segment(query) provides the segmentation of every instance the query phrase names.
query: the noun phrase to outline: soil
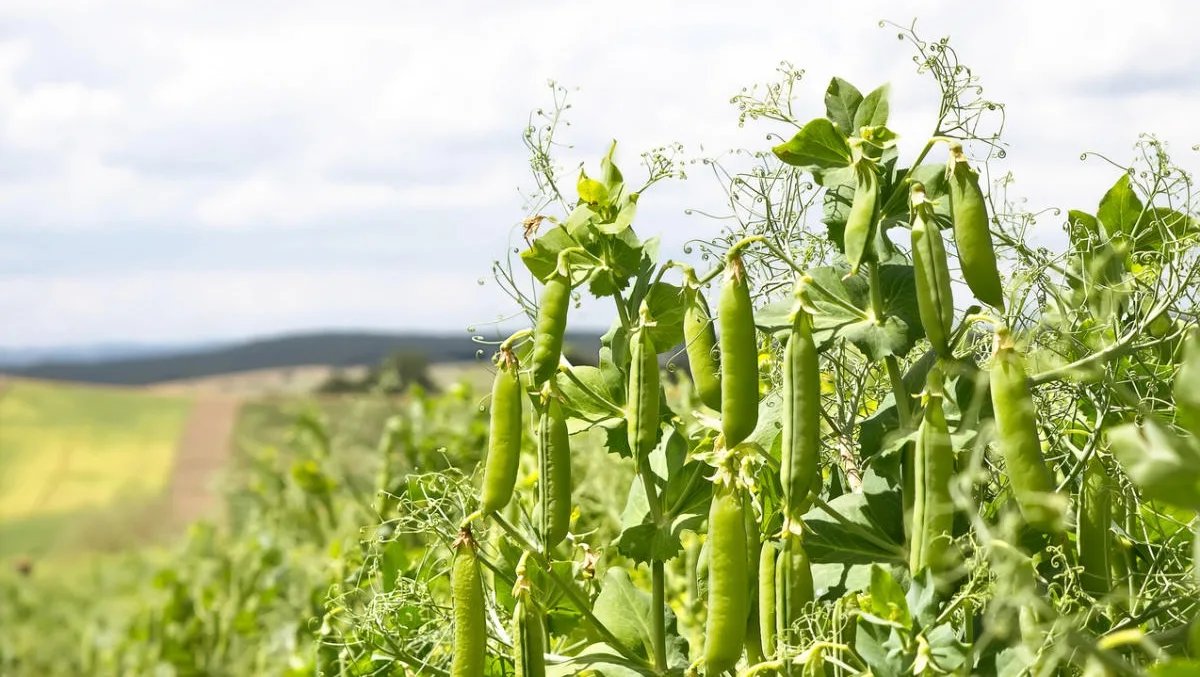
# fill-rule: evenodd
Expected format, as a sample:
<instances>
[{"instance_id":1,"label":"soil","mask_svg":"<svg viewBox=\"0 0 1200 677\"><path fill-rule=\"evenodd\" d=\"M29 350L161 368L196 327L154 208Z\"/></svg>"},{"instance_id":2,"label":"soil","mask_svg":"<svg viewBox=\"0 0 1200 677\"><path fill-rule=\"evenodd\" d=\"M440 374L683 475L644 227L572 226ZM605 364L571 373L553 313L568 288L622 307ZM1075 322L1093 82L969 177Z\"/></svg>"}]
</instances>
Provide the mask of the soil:
<instances>
[{"instance_id":1,"label":"soil","mask_svg":"<svg viewBox=\"0 0 1200 677\"><path fill-rule=\"evenodd\" d=\"M241 405L240 400L226 396L202 396L196 398L184 427L176 453L176 458L167 493L169 497L170 522L178 526L185 526L199 518L214 516L221 504L221 496L217 481L230 460L234 431Z\"/></svg>"}]
</instances>

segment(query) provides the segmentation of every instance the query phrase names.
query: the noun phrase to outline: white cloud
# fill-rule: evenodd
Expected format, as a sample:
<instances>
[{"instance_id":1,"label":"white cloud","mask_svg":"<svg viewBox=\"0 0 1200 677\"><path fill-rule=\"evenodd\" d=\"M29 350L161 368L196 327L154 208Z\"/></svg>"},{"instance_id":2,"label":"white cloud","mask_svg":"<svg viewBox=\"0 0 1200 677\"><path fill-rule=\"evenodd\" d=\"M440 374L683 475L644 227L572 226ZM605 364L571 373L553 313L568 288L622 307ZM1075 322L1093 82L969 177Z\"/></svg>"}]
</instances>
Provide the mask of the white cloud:
<instances>
[{"instance_id":1,"label":"white cloud","mask_svg":"<svg viewBox=\"0 0 1200 677\"><path fill-rule=\"evenodd\" d=\"M1177 161L1194 166L1192 121L1200 117L1200 50L1190 35L1200 9L1187 3L1145 0L1134 13L1116 2L966 3L938 0L904 3L691 2L687 6L619 0L601 6L547 2L325 3L266 0L234 4L129 0L54 2L41 0L0 6L0 233L53 240L55 247L25 248L20 270L0 280L0 300L9 322L0 344L47 344L87 337L176 340L357 322L363 325L453 329L512 309L502 296L475 284L511 242L512 228L523 216L516 187L528 185L520 134L530 108L548 105L547 78L577 87L563 164L594 163L615 137L629 175L640 150L680 140L693 152L765 146L769 124L738 129L729 97L744 85L768 81L784 58L807 70L796 101L802 117L821 115L821 96L830 77L840 75L864 88L892 82L893 122L910 157L928 130L936 91L928 77L915 74L911 47L875 22L882 17L905 24L918 15L918 33L932 40L948 34L960 57L982 77L989 96L1007 103L1008 158L992 167L993 174L1015 171L1014 190L1034 206L1092 207L1115 176L1112 166L1077 159L1087 149L1127 162L1139 131L1156 131L1173 143ZM674 243L715 233L718 222L681 215L682 207L719 203L719 187L700 170L689 181L660 187L645 199L640 228ZM146 250L123 249L121 274L79 269L98 233L145 234ZM207 236L248 248L236 251L210 247L181 258L165 233L179 233L178 248ZM379 292L397 279L432 296ZM328 242L337 242L337 264L313 264ZM1046 219L1036 236L1054 242L1055 221ZM379 251L396 251L396 261L379 262ZM356 252L367 265L346 269Z\"/></svg>"}]
</instances>

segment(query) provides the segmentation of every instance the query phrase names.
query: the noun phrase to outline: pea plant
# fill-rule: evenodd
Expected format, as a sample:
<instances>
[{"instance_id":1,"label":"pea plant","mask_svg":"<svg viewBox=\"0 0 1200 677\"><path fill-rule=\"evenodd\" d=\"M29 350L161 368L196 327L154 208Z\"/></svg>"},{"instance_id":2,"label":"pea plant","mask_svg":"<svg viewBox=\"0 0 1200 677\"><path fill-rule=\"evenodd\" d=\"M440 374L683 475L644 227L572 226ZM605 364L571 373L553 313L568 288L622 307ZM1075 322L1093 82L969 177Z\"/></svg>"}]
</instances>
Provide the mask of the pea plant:
<instances>
[{"instance_id":1,"label":"pea plant","mask_svg":"<svg viewBox=\"0 0 1200 677\"><path fill-rule=\"evenodd\" d=\"M497 279L524 307L532 324L497 345L487 447L477 482L401 504L401 522L420 525L440 545L411 577L413 630L392 657L419 673L460 677L509 674L1084 675L1189 674L1200 667L1200 588L1192 548L1200 503L1200 345L1195 306L1198 227L1188 177L1153 136L1140 139L1135 167L1113 166L1119 177L1092 212L1067 211L1065 252L1031 246L1029 233L1062 213L1027 213L1007 197L1008 177L989 182L986 169L1003 155L1003 106L983 99L977 78L945 40L930 43L900 29L942 91L937 117L911 162L901 162L899 135L890 128L889 85L863 91L837 77L826 88L823 110L793 101L802 72L784 64L782 81L735 96L744 123L769 123L778 143L734 157L753 166L731 170L721 158L681 164L667 147L644 155L650 176L637 186L617 167L614 143L593 175L581 169L571 193L551 154L564 102L526 133L538 182L517 262L497 263ZM700 261L659 261L660 240L639 234L635 213L649 186L696 165L710 169L724 184L732 222L717 240L687 243ZM593 365L570 363L562 348L573 305L584 293L612 305L614 318ZM619 515L579 507L579 476L571 447L599 438L615 469L605 490L624 497ZM534 282L537 299L521 290L521 265Z\"/></svg>"}]
</instances>

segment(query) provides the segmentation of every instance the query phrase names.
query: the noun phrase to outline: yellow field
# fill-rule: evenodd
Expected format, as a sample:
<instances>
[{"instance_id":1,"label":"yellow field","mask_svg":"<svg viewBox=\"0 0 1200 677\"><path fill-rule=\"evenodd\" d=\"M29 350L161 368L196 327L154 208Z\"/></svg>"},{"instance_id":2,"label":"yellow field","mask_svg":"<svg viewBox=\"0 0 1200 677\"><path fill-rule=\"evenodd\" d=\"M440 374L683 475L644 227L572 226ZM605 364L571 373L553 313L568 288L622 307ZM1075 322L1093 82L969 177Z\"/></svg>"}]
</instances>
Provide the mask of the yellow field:
<instances>
[{"instance_id":1,"label":"yellow field","mask_svg":"<svg viewBox=\"0 0 1200 677\"><path fill-rule=\"evenodd\" d=\"M189 398L125 390L15 380L0 393L0 521L20 520L106 508L119 501L157 497L164 490L172 467L176 445L190 406Z\"/></svg>"}]
</instances>

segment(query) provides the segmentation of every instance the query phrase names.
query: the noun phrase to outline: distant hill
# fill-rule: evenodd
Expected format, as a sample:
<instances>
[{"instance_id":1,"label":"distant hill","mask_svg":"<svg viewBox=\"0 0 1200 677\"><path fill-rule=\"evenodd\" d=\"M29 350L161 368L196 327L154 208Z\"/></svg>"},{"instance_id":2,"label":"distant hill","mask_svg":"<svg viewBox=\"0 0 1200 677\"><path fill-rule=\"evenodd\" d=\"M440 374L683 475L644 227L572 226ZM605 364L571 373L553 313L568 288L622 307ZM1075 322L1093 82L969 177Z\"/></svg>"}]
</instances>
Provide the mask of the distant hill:
<instances>
[{"instance_id":1,"label":"distant hill","mask_svg":"<svg viewBox=\"0 0 1200 677\"><path fill-rule=\"evenodd\" d=\"M0 347L0 369L11 369L51 363L79 363L134 359L207 350L226 345L231 342L213 342L190 344L148 344L127 342L40 347Z\"/></svg>"},{"instance_id":2,"label":"distant hill","mask_svg":"<svg viewBox=\"0 0 1200 677\"><path fill-rule=\"evenodd\" d=\"M473 342L467 334L430 335L356 332L324 332L281 336L176 353L88 362L60 360L14 368L4 368L5 373L35 378L116 385L144 385L247 371L315 365L350 367L376 364L391 353L402 350L422 353L433 363L465 361L475 359L476 351L488 347ZM565 340L585 354L595 354L599 348L599 332L593 333L569 333Z\"/></svg>"}]
</instances>

